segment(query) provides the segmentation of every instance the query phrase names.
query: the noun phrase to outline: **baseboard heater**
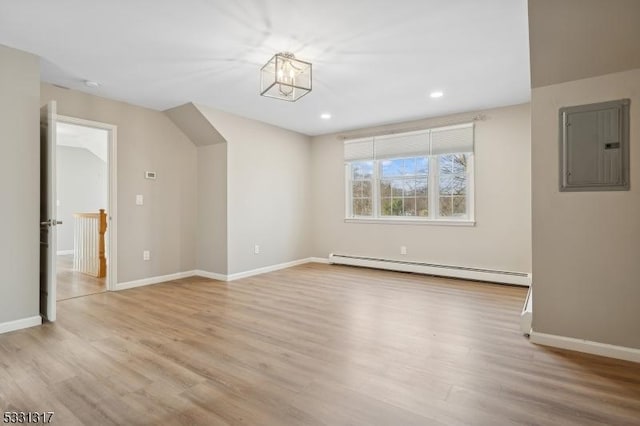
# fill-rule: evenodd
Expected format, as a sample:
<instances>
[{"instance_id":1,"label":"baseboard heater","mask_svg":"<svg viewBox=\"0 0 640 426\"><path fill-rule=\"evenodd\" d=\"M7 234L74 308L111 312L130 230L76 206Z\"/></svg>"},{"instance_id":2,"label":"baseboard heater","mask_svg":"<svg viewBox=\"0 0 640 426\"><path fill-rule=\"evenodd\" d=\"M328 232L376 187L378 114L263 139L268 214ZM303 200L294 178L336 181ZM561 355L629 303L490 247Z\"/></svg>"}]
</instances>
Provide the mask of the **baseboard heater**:
<instances>
[{"instance_id":1,"label":"baseboard heater","mask_svg":"<svg viewBox=\"0 0 640 426\"><path fill-rule=\"evenodd\" d=\"M405 261L338 254L333 253L329 255L329 263L373 268L440 276L482 281L528 286L532 283L530 274L524 273L447 265L410 261Z\"/></svg>"},{"instance_id":2,"label":"baseboard heater","mask_svg":"<svg viewBox=\"0 0 640 426\"><path fill-rule=\"evenodd\" d=\"M531 335L532 325L532 288L530 285L527 295L523 308L521 315L521 320L520 324L522 333L527 336Z\"/></svg>"}]
</instances>

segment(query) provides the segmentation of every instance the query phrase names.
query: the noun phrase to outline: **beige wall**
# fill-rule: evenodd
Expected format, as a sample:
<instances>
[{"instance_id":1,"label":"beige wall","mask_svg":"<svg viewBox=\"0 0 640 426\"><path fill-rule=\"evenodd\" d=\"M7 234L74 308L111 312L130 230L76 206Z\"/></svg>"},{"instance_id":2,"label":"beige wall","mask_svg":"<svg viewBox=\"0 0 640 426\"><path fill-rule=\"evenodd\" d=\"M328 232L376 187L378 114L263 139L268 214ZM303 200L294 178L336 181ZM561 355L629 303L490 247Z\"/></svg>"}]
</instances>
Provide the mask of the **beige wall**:
<instances>
[{"instance_id":1,"label":"beige wall","mask_svg":"<svg viewBox=\"0 0 640 426\"><path fill-rule=\"evenodd\" d=\"M217 143L212 145L198 147L197 151L198 159L198 221L197 244L197 270L222 274L227 274L228 268L227 246L228 242L227 235L227 143Z\"/></svg>"},{"instance_id":2,"label":"beige wall","mask_svg":"<svg viewBox=\"0 0 640 426\"><path fill-rule=\"evenodd\" d=\"M637 68L640 68L640 1L636 0L529 0L530 59L532 87L538 87Z\"/></svg>"},{"instance_id":3,"label":"beige wall","mask_svg":"<svg viewBox=\"0 0 640 426\"><path fill-rule=\"evenodd\" d=\"M197 106L227 142L228 226L228 273L232 274L305 258L310 255L310 208L311 194L310 175L311 153L309 137L273 126L206 107ZM254 254L254 244L260 244L261 254Z\"/></svg>"},{"instance_id":4,"label":"beige wall","mask_svg":"<svg viewBox=\"0 0 640 426\"><path fill-rule=\"evenodd\" d=\"M312 139L312 166L313 256L325 257L332 252L336 253L428 262L531 273L530 143L530 109L528 104L514 106L483 111L487 120L476 122L475 160L476 227L462 227L425 225L363 224L344 222L345 214L343 140L336 135L320 136ZM472 115L468 114L403 124L408 128L426 127ZM399 127L387 126L354 132L358 134ZM407 246L408 256L400 256L399 250L401 245Z\"/></svg>"},{"instance_id":5,"label":"beige wall","mask_svg":"<svg viewBox=\"0 0 640 426\"><path fill-rule=\"evenodd\" d=\"M41 88L41 104L56 99L59 114L118 125L117 158L118 186L118 283L126 282L139 279L193 270L196 262L197 182L197 160L196 147L173 123L167 116L160 112L94 96L75 91L61 89L44 83ZM157 172L157 180L146 180L143 173L148 170ZM142 261L142 250L151 250L152 261ZM136 194L143 194L145 201L143 206L135 205Z\"/></svg>"},{"instance_id":6,"label":"beige wall","mask_svg":"<svg viewBox=\"0 0 640 426\"><path fill-rule=\"evenodd\" d=\"M36 56L8 48L0 45L0 193L2 197L2 208L0 212L0 270L2 274L0 281L0 323L28 318L39 315L39 186L39 60Z\"/></svg>"},{"instance_id":7,"label":"beige wall","mask_svg":"<svg viewBox=\"0 0 640 426\"><path fill-rule=\"evenodd\" d=\"M533 255L534 298L533 331L636 348L640 348L640 162L640 69L533 89L532 98ZM558 187L558 113L559 107L613 100L631 97L630 162L631 191L560 193Z\"/></svg>"},{"instance_id":8,"label":"beige wall","mask_svg":"<svg viewBox=\"0 0 640 426\"><path fill-rule=\"evenodd\" d=\"M217 143L224 143L226 142L222 136L213 126L196 105L192 103L187 103L180 106L164 111L164 112L182 131L197 146L206 146Z\"/></svg>"}]
</instances>

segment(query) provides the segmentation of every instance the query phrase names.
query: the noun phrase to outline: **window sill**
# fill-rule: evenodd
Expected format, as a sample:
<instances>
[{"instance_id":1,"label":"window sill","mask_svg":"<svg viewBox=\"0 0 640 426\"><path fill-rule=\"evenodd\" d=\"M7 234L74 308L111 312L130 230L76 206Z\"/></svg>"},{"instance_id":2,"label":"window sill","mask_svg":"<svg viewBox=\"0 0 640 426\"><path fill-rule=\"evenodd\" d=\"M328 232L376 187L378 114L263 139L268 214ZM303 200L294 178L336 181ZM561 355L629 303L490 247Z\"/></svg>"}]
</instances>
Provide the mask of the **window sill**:
<instances>
[{"instance_id":1,"label":"window sill","mask_svg":"<svg viewBox=\"0 0 640 426\"><path fill-rule=\"evenodd\" d=\"M471 227L475 226L475 221L466 219L462 220L453 220L431 219L430 220L424 219L395 219L387 218L389 219L374 218L345 218L345 223L372 224L410 225L446 226L454 226Z\"/></svg>"}]
</instances>

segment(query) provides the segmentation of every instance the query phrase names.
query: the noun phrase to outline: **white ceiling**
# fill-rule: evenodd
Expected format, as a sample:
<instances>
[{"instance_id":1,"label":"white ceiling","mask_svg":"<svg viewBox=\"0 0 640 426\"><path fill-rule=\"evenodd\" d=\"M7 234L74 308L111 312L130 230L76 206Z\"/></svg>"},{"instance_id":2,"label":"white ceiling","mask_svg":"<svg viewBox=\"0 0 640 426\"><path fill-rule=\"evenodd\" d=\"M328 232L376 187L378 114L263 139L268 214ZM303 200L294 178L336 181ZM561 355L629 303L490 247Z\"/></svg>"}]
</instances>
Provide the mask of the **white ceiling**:
<instances>
[{"instance_id":1,"label":"white ceiling","mask_svg":"<svg viewBox=\"0 0 640 426\"><path fill-rule=\"evenodd\" d=\"M527 10L527 0L235 0L129 1L125 0L26 0L0 2L0 43L41 55L43 81L164 111L190 101L312 135L529 101L530 91ZM259 97L259 69L275 52L291 51L299 58L313 63L313 92L294 103ZM94 80L102 84L97 90L85 87L83 80ZM442 89L444 98L430 99L429 92ZM332 120L319 119L324 111L332 114Z\"/></svg>"}]
</instances>

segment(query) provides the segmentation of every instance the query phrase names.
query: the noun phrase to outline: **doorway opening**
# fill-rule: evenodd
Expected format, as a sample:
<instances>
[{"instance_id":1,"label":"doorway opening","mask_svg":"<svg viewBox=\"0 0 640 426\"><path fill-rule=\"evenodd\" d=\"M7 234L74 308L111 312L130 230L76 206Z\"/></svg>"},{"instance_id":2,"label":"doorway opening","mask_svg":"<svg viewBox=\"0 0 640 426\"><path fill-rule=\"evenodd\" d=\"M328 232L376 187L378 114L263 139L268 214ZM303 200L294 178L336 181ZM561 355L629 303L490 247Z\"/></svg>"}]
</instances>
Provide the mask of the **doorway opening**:
<instances>
[{"instance_id":1,"label":"doorway opening","mask_svg":"<svg viewBox=\"0 0 640 426\"><path fill-rule=\"evenodd\" d=\"M62 222L57 227L57 260L56 265L57 301L106 291L108 254L106 245L108 226L100 226L104 221L108 205L108 160L109 134L107 130L64 122L59 118L56 129L56 195L57 219Z\"/></svg>"},{"instance_id":2,"label":"doorway opening","mask_svg":"<svg viewBox=\"0 0 640 426\"><path fill-rule=\"evenodd\" d=\"M57 219L63 223L56 225L56 297L57 301L104 292L112 288L114 269L112 265L114 257L114 215L112 211L115 198L112 193L115 189L114 171L111 162L115 160L115 127L103 123L99 123L58 115L56 126L56 197Z\"/></svg>"}]
</instances>

